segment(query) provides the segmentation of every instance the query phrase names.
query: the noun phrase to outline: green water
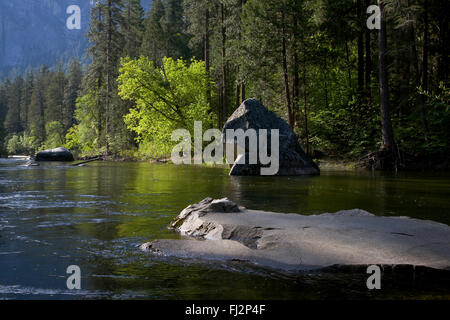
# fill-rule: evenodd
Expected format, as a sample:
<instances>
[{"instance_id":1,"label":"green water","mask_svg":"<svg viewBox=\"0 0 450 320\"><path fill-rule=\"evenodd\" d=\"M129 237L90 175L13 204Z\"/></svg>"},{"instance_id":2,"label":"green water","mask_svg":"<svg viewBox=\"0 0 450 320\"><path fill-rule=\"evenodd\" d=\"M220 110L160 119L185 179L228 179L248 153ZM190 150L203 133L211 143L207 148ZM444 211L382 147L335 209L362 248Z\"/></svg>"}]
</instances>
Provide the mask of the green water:
<instances>
[{"instance_id":1,"label":"green water","mask_svg":"<svg viewBox=\"0 0 450 320\"><path fill-rule=\"evenodd\" d=\"M290 213L312 214L357 208L366 210L377 215L396 216L407 216L450 224L450 175L443 173L421 173L383 174L368 172L340 171L323 171L320 177L229 177L226 169L162 164L102 162L90 164L86 167L70 167L59 164L45 164L38 167L22 167L23 162L15 160L0 160L0 299L75 299L96 298L135 299L292 299L357 298L423 298L450 297L448 289L435 285L430 287L388 286L378 292L368 291L365 285L366 274L333 274L317 273L288 275L235 262L212 263L151 256L138 250L139 244L156 239L178 239L179 235L167 229L167 225L183 208L206 197L222 198L226 197L248 208ZM74 291L66 289L66 268L70 265L79 265L82 272L82 290Z\"/></svg>"}]
</instances>

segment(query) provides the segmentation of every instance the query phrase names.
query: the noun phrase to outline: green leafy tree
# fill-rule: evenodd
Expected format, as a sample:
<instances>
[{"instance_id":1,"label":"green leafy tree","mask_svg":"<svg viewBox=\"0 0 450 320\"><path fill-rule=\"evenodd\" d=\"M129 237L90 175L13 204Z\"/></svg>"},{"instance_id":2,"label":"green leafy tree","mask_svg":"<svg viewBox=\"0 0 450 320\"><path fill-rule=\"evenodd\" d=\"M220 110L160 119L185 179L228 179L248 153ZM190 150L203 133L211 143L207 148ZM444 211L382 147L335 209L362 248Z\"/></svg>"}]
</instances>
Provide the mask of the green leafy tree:
<instances>
[{"instance_id":1,"label":"green leafy tree","mask_svg":"<svg viewBox=\"0 0 450 320\"><path fill-rule=\"evenodd\" d=\"M98 131L99 129L97 125L99 121L97 118L98 114L96 110L97 99L95 95L89 93L77 98L75 114L74 115L76 124L68 130L66 137L66 148L80 152L83 155L96 155L103 152L104 150L98 148L99 144L97 140L99 137Z\"/></svg>"},{"instance_id":2,"label":"green leafy tree","mask_svg":"<svg viewBox=\"0 0 450 320\"><path fill-rule=\"evenodd\" d=\"M154 63L147 58L142 57L137 60L123 59L118 80L119 84L119 94L124 99L131 100L136 104L125 117L128 128L136 133L138 141L145 144L153 144L159 149L161 154L167 155L174 144L171 140L173 130L182 128L187 129L193 134L194 121L203 121L203 128L207 129L216 123L210 116L207 105L206 88L212 84L206 74L203 61L192 60L188 63L182 60L164 59L164 66L160 68L156 67Z\"/></svg>"}]
</instances>

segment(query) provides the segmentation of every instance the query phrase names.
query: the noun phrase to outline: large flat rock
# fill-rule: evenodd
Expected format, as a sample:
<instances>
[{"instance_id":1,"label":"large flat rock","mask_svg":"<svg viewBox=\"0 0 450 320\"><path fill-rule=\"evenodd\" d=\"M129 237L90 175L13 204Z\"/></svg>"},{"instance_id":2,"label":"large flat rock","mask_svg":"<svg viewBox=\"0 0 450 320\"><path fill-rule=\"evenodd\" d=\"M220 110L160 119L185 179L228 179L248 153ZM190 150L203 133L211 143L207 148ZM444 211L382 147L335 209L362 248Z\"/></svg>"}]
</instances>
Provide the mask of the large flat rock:
<instances>
[{"instance_id":1,"label":"large flat rock","mask_svg":"<svg viewBox=\"0 0 450 320\"><path fill-rule=\"evenodd\" d=\"M241 260L263 266L289 270L301 270L316 269L336 265L365 265L369 264L388 265L406 265L423 266L441 269L450 269L450 227L444 224L405 217L380 217L359 209L314 215L287 214L244 209L226 199L215 200L209 198L190 206L183 210L170 226L187 237L183 240L159 240L141 245L141 249L162 255L184 258L195 258L219 260Z\"/></svg>"}]
</instances>

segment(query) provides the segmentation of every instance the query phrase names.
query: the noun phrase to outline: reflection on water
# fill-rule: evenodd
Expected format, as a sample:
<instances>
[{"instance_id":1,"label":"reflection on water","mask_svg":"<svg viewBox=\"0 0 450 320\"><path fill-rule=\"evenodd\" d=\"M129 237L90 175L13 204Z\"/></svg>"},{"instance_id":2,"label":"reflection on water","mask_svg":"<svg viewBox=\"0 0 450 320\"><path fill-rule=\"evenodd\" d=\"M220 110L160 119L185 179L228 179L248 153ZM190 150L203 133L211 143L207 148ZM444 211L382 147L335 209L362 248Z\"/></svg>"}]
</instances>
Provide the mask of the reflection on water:
<instances>
[{"instance_id":1,"label":"reflection on water","mask_svg":"<svg viewBox=\"0 0 450 320\"><path fill-rule=\"evenodd\" d=\"M72 299L89 298L182 299L215 298L258 299L274 298L315 299L345 297L435 297L449 294L441 289L397 288L376 293L365 290L365 274L330 276L322 274L285 275L269 270L233 263L219 263L209 264L150 256L139 251L138 245L149 240L165 238L178 239L179 235L167 229L167 225L183 208L208 196L216 198L227 197L245 207L272 211L311 214L357 208L363 209L378 215L408 216L450 224L449 210L450 176L441 174L376 174L369 172L323 172L320 177L229 177L226 169L189 166L159 165L143 163L92 163L85 167L71 167L56 163L32 167L22 167L23 160L0 160L0 298L46 299L51 298ZM82 290L74 292L66 289L66 268L73 264L80 265L82 272Z\"/></svg>"}]
</instances>

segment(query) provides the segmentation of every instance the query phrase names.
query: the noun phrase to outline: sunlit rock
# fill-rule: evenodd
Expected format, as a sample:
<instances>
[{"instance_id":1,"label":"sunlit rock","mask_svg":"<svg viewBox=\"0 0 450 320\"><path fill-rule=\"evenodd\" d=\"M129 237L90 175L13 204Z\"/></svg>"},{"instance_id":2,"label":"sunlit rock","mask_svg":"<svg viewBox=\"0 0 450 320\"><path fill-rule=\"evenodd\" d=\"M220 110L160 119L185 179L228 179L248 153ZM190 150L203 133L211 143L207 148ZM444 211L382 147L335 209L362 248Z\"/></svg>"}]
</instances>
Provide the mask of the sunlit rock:
<instances>
[{"instance_id":1,"label":"sunlit rock","mask_svg":"<svg viewBox=\"0 0 450 320\"><path fill-rule=\"evenodd\" d=\"M262 266L277 268L285 270L303 270L323 268L335 265L403 265L424 266L439 269L450 269L450 227L437 222L413 219L406 217L380 217L359 209L309 216L297 214L276 213L245 209L226 199L215 200L208 198L198 203L190 206L183 210L170 227L189 237L185 240L159 240L141 245L141 249L161 255L185 258L199 258L207 260L244 261Z\"/></svg>"}]
</instances>

